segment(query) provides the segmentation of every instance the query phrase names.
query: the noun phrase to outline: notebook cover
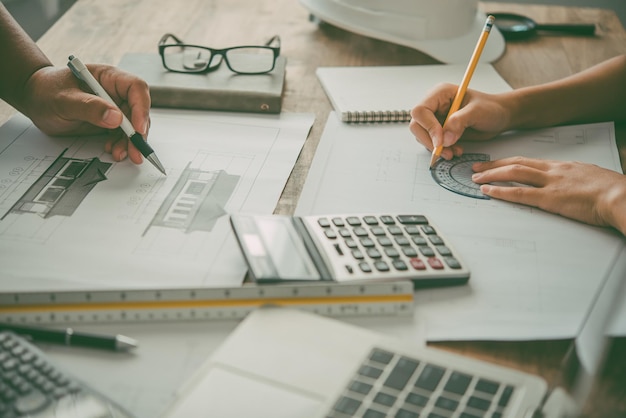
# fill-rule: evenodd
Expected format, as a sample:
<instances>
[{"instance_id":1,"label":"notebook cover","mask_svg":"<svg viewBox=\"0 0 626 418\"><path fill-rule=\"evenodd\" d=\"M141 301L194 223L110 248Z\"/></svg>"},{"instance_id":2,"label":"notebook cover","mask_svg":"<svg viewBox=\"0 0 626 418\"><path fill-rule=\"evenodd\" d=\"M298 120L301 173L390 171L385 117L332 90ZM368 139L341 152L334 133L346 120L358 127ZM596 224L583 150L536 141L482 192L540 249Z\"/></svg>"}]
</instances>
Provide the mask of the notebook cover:
<instances>
[{"instance_id":1,"label":"notebook cover","mask_svg":"<svg viewBox=\"0 0 626 418\"><path fill-rule=\"evenodd\" d=\"M282 96L285 78L286 58L281 56L277 59L275 68L271 73L258 75L241 75L233 73L224 63L215 71L204 74L186 74L170 72L163 67L161 57L157 54L145 53L127 53L122 58L118 67L123 70L134 74L144 79L148 83L153 107L179 108L267 113L280 113L282 104Z\"/></svg>"},{"instance_id":2,"label":"notebook cover","mask_svg":"<svg viewBox=\"0 0 626 418\"><path fill-rule=\"evenodd\" d=\"M410 122L410 110L423 99L434 86L441 82L460 83L467 66L458 64L436 64L434 65L371 66L320 67L316 71L317 76L333 107L337 111L343 122L352 123ZM492 93L508 91L512 89L490 64L479 64L476 68L469 88Z\"/></svg>"}]
</instances>

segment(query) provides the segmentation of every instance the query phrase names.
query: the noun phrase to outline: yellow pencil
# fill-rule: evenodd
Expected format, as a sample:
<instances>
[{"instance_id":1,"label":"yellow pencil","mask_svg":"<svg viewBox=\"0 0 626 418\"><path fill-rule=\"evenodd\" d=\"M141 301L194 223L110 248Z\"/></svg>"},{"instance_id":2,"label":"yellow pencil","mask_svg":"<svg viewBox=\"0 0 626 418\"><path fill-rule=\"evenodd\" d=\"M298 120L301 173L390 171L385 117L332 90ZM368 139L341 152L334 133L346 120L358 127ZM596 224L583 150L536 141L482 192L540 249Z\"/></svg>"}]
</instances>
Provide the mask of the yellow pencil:
<instances>
[{"instance_id":1,"label":"yellow pencil","mask_svg":"<svg viewBox=\"0 0 626 418\"><path fill-rule=\"evenodd\" d=\"M483 30L472 55L461 83L458 88L454 99L444 122L444 127L448 118L459 109L462 101L463 101L465 94L481 55L496 17L489 15L485 23ZM430 164L431 169L435 163L439 159L444 145L440 144L433 149Z\"/></svg>"}]
</instances>

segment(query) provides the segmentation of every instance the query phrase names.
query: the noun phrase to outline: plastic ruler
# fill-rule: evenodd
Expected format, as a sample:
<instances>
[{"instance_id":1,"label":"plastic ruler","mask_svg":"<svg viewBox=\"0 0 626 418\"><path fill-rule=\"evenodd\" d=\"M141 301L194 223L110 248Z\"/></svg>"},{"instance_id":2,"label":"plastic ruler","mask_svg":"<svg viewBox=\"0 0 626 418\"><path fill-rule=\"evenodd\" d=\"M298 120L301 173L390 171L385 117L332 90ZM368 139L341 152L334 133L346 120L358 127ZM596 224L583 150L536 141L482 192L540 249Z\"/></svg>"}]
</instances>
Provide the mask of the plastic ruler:
<instances>
[{"instance_id":1,"label":"plastic ruler","mask_svg":"<svg viewBox=\"0 0 626 418\"><path fill-rule=\"evenodd\" d=\"M250 285L234 288L171 289L151 290L114 290L0 293L0 322L38 323L91 322L133 322L152 321L240 319L256 308L263 305L278 305L302 309L329 316L394 315L410 315L413 311L413 285L410 281L394 282L374 282L363 284L316 284Z\"/></svg>"},{"instance_id":2,"label":"plastic ruler","mask_svg":"<svg viewBox=\"0 0 626 418\"><path fill-rule=\"evenodd\" d=\"M449 160L439 159L431 170L431 174L434 180L441 186L451 191L461 195L486 200L491 199L480 191L480 185L472 181L472 175L473 173L472 166L475 162L482 161L489 161L491 157L487 154L477 153L467 153Z\"/></svg>"}]
</instances>

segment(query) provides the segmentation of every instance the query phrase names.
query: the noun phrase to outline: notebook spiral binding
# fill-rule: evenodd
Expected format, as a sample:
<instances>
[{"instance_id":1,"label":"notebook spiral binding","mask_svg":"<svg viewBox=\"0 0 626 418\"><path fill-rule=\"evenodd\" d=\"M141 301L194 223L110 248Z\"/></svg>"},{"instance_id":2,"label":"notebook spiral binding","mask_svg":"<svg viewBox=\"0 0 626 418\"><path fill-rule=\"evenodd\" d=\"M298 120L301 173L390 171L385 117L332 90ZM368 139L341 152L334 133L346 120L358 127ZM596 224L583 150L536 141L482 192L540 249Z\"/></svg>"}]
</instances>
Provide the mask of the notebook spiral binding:
<instances>
[{"instance_id":1,"label":"notebook spiral binding","mask_svg":"<svg viewBox=\"0 0 626 418\"><path fill-rule=\"evenodd\" d=\"M409 122L411 119L410 110L394 110L392 111L349 111L342 113L342 122L349 123L384 123L405 122Z\"/></svg>"}]
</instances>

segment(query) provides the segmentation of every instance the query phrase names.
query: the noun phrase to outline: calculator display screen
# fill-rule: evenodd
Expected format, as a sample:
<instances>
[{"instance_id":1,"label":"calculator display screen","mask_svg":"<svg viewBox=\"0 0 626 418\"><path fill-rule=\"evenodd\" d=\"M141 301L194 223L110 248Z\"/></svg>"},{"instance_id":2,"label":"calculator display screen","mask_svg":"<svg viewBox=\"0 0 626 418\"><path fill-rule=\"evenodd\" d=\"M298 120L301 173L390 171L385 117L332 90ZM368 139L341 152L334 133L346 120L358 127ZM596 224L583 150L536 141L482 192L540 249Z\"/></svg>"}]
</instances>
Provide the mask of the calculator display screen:
<instances>
[{"instance_id":1,"label":"calculator display screen","mask_svg":"<svg viewBox=\"0 0 626 418\"><path fill-rule=\"evenodd\" d=\"M255 217L258 239L247 237L246 241L251 244L251 252L257 256L269 258L277 274L277 279L306 280L319 279L319 275L309 256L301 238L297 233L290 218L278 216L274 217Z\"/></svg>"}]
</instances>

